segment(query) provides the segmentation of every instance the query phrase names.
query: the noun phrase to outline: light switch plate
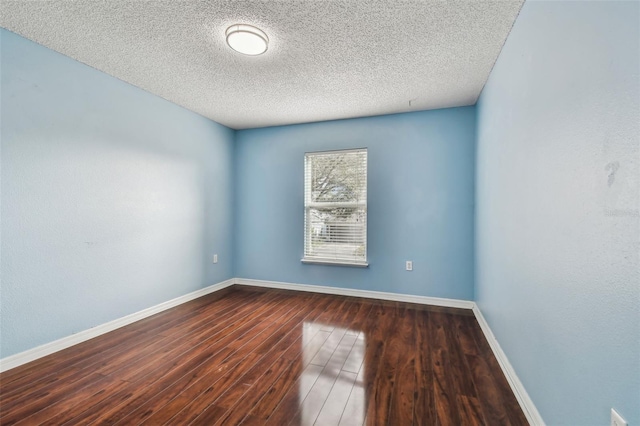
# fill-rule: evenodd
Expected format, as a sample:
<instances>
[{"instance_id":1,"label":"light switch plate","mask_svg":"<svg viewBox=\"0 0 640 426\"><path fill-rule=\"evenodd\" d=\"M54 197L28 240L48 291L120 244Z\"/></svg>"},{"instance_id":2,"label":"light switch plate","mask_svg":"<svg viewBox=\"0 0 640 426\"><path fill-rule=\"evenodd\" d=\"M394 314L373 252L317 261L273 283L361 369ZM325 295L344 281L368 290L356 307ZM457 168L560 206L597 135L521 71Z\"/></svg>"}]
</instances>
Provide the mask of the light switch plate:
<instances>
[{"instance_id":1,"label":"light switch plate","mask_svg":"<svg viewBox=\"0 0 640 426\"><path fill-rule=\"evenodd\" d=\"M628 424L612 407L611 412L611 426L628 426Z\"/></svg>"}]
</instances>

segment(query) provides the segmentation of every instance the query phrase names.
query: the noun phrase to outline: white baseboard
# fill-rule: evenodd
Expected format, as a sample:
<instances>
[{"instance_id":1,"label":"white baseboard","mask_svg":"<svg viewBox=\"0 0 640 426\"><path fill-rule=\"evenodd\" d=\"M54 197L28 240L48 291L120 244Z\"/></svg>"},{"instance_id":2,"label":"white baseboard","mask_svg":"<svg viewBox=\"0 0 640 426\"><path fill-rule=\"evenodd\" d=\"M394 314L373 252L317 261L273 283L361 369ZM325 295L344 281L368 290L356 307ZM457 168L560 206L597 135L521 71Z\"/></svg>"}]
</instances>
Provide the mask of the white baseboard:
<instances>
[{"instance_id":1,"label":"white baseboard","mask_svg":"<svg viewBox=\"0 0 640 426\"><path fill-rule=\"evenodd\" d=\"M544 426L545 423L515 372L478 307L475 302L462 300L400 294L384 292L340 288L327 286L309 285L250 279L236 278L235 283L241 285L320 293L395 301L465 309L472 309L475 316L501 368L529 423L536 426Z\"/></svg>"},{"instance_id":2,"label":"white baseboard","mask_svg":"<svg viewBox=\"0 0 640 426\"><path fill-rule=\"evenodd\" d=\"M473 311L478 322L501 368L529 423L536 426L544 426L545 424L537 409L525 389L522 383L517 376L506 355L499 344L488 324L477 305L474 302Z\"/></svg>"},{"instance_id":3,"label":"white baseboard","mask_svg":"<svg viewBox=\"0 0 640 426\"><path fill-rule=\"evenodd\" d=\"M158 313L195 299L214 292L221 290L234 284L235 279L230 279L170 300L134 313L77 333L2 359L0 359L0 372L3 372L85 341L109 332Z\"/></svg>"},{"instance_id":4,"label":"white baseboard","mask_svg":"<svg viewBox=\"0 0 640 426\"><path fill-rule=\"evenodd\" d=\"M383 292L354 289L350 289L326 286L288 283L272 281L236 278L235 284L242 285L300 291L337 295L358 297L421 304L464 309L473 309L475 303L471 301L411 295Z\"/></svg>"},{"instance_id":5,"label":"white baseboard","mask_svg":"<svg viewBox=\"0 0 640 426\"><path fill-rule=\"evenodd\" d=\"M237 278L233 278L190 293L109 322L8 357L0 359L0 373L117 329L150 316L211 293L218 291L235 284L241 285L310 292L377 299L464 309L472 309L479 324L498 362L527 419L531 425L544 426L544 422L495 337L484 317L475 302L471 301L411 295L314 285L299 284L271 281Z\"/></svg>"}]
</instances>

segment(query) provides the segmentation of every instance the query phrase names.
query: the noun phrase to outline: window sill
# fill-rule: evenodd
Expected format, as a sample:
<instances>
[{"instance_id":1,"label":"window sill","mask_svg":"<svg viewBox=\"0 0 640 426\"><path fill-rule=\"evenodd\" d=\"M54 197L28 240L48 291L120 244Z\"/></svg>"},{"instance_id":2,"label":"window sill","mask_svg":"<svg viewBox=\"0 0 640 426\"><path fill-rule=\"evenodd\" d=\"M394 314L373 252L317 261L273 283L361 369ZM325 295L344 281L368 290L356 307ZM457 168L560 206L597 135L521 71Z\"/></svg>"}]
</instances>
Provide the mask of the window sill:
<instances>
[{"instance_id":1,"label":"window sill","mask_svg":"<svg viewBox=\"0 0 640 426\"><path fill-rule=\"evenodd\" d=\"M300 260L302 263L311 264L325 265L342 266L353 267L366 268L369 266L368 262L356 262L342 261L326 259L312 259L304 258Z\"/></svg>"}]
</instances>

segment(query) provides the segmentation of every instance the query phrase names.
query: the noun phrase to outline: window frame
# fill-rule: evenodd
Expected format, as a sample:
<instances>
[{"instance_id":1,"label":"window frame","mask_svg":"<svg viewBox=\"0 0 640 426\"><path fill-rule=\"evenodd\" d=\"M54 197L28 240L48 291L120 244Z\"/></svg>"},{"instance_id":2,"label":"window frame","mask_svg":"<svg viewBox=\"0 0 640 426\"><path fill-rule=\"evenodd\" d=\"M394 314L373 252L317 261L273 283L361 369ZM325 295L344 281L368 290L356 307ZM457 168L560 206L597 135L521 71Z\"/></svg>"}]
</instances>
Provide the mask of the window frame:
<instances>
[{"instance_id":1,"label":"window frame","mask_svg":"<svg viewBox=\"0 0 640 426\"><path fill-rule=\"evenodd\" d=\"M306 152L304 155L304 177L303 187L304 205L303 209L304 221L303 256L300 262L308 264L329 265L345 266L365 268L369 266L368 259L368 149L366 148L358 148L334 150ZM364 253L363 260L308 256L307 250L309 242L310 234L309 227L311 222L309 216L312 209L317 209L320 207L335 207L354 208L364 210ZM364 152L365 156L364 169L364 203L360 201L313 202L310 200L311 194L311 183L308 179L309 167L309 161L315 156L349 153L351 152L358 153Z\"/></svg>"}]
</instances>

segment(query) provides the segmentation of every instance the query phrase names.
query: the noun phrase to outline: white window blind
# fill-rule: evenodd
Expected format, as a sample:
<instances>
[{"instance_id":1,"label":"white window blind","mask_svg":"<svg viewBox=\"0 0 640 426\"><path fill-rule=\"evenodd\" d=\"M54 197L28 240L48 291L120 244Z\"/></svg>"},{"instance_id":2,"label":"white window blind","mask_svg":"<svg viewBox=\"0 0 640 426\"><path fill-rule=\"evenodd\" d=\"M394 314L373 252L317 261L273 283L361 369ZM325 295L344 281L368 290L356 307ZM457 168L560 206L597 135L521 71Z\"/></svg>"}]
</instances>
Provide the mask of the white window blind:
<instances>
[{"instance_id":1,"label":"white window blind","mask_svg":"<svg viewBox=\"0 0 640 426\"><path fill-rule=\"evenodd\" d=\"M361 149L337 151L305 153L305 234L303 262L341 264L360 266L367 266L367 149Z\"/></svg>"}]
</instances>

